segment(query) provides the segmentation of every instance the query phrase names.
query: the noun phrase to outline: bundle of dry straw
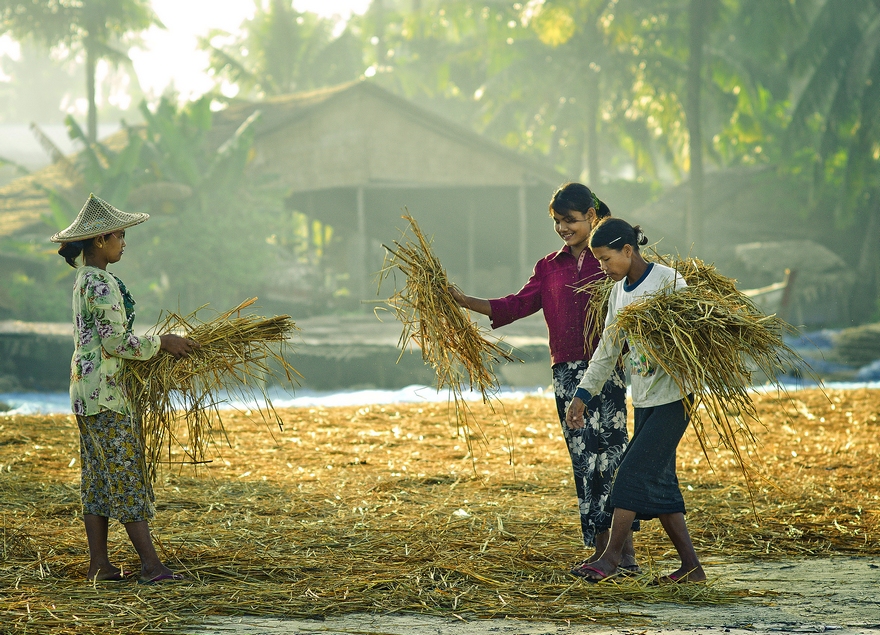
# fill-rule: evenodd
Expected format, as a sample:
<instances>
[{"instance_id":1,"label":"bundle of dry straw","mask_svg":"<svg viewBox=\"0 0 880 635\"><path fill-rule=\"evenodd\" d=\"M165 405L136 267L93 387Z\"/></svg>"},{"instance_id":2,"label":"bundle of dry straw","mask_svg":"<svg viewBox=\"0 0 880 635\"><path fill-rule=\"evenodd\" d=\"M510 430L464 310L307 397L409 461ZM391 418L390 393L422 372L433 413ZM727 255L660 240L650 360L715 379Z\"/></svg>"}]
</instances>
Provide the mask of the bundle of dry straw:
<instances>
[{"instance_id":1,"label":"bundle of dry straw","mask_svg":"<svg viewBox=\"0 0 880 635\"><path fill-rule=\"evenodd\" d=\"M413 217L404 215L415 240L409 238L404 230L401 241L394 241L394 248L383 245L387 252L386 259L380 274L379 284L395 270L400 270L406 277L405 286L386 301L404 327L399 341L402 351L412 342L421 349L423 359L436 371L438 389L448 388L451 392L460 429L464 431L468 446L472 450L468 424L468 413L461 396L465 384L482 395L483 401L487 403L499 386L493 366L501 361L521 361L512 354L512 349L501 347L500 342L486 339L484 329L470 319L468 311L458 305L450 292L447 274Z\"/></svg>"},{"instance_id":2,"label":"bundle of dry straw","mask_svg":"<svg viewBox=\"0 0 880 635\"><path fill-rule=\"evenodd\" d=\"M289 315L266 318L254 315L242 315L241 311L255 303L255 297L204 323L197 315L204 307L184 316L169 311L160 319L152 331L156 333L176 332L196 341L201 345L185 358L177 359L163 350L149 360L127 360L122 371L123 388L140 418L149 476L153 481L164 454L171 463L172 441L183 451L187 463L206 463L207 447L217 433L225 434L218 406L231 396L250 402L255 388L263 396L265 407L257 405L256 409L266 422L270 417L281 427L281 422L266 391L266 380L271 377L294 384L301 375L287 362L283 354L287 339L297 328Z\"/></svg>"},{"instance_id":3,"label":"bundle of dry straw","mask_svg":"<svg viewBox=\"0 0 880 635\"><path fill-rule=\"evenodd\" d=\"M756 370L781 392L786 392L779 379L781 373L808 366L783 340L783 335L795 329L775 315L766 315L736 288L735 281L718 273L715 267L695 258L675 258L654 253L646 258L675 268L689 285L672 293L656 293L626 307L617 315L611 335L621 331L646 355L666 371L685 393L693 393L695 398L691 410L692 423L707 460L710 441L704 418L708 418L717 435L720 446L729 449L747 478L749 462L743 453L755 447L757 441L749 422L760 422L749 392ZM588 338L604 326L608 297L614 282L607 278L585 286L580 290L592 293L586 327Z\"/></svg>"}]
</instances>

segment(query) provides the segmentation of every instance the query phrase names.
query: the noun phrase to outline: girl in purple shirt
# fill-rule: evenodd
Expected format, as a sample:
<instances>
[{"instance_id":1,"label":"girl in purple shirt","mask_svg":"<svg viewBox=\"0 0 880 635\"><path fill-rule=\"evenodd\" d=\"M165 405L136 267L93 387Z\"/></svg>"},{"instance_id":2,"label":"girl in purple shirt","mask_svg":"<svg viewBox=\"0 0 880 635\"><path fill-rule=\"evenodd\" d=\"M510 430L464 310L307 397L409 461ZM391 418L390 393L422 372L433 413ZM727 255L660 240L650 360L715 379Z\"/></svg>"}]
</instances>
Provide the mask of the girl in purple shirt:
<instances>
[{"instance_id":1,"label":"girl in purple shirt","mask_svg":"<svg viewBox=\"0 0 880 635\"><path fill-rule=\"evenodd\" d=\"M555 192L548 207L556 230L565 244L562 248L538 261L529 280L519 292L501 298L489 300L465 295L455 287L450 290L460 306L490 317L492 328L497 328L542 310L548 328L553 380L558 416L571 458L579 506L584 544L596 551L575 569L598 558L607 546L612 513L606 507L614 473L627 446L625 378L620 367L606 383L601 393L592 398L587 411L592 414L582 429L571 429L566 425L565 413L599 339L587 342L584 329L590 295L574 290L603 275L588 247L591 230L602 219L610 216L610 209L582 183L568 183ZM630 532L620 568L633 572L638 572Z\"/></svg>"}]
</instances>

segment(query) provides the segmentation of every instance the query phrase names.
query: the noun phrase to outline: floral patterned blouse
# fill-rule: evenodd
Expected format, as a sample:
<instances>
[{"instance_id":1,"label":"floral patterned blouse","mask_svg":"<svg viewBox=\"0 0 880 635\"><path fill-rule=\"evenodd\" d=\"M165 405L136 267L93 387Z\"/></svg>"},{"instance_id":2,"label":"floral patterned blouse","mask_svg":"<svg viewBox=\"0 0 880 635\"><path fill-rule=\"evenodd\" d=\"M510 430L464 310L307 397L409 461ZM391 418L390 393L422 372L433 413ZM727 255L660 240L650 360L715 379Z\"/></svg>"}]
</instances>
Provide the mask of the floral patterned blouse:
<instances>
[{"instance_id":1,"label":"floral patterned blouse","mask_svg":"<svg viewBox=\"0 0 880 635\"><path fill-rule=\"evenodd\" d=\"M73 295L74 340L75 348L71 364L71 378L70 391L72 410L76 415L95 415L104 409L129 415L130 406L118 382L118 375L124 359L150 359L160 350L159 336L136 337L132 331L134 319L134 301L122 281L107 271L86 265L78 270Z\"/></svg>"}]
</instances>

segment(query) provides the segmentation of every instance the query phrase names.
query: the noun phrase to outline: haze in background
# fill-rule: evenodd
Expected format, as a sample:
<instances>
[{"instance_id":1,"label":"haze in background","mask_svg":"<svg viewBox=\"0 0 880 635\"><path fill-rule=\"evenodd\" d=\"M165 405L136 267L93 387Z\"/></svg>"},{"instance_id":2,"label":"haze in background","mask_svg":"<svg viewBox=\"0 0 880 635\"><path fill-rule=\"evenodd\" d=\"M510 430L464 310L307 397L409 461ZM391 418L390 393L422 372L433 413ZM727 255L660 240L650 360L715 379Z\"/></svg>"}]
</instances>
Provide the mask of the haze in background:
<instances>
[{"instance_id":1,"label":"haze in background","mask_svg":"<svg viewBox=\"0 0 880 635\"><path fill-rule=\"evenodd\" d=\"M158 96L171 84L184 99L193 99L209 91L213 87L211 79L206 73L208 54L197 49L197 38L212 29L220 29L235 32L244 20L254 16L254 0L185 0L152 0L153 9L167 29L152 28L144 34L145 50L132 50L131 55L142 89L149 95ZM368 8L369 0L300 0L294 3L296 10L313 12L326 17L338 16L343 23L353 14L361 14Z\"/></svg>"},{"instance_id":2,"label":"haze in background","mask_svg":"<svg viewBox=\"0 0 880 635\"><path fill-rule=\"evenodd\" d=\"M213 88L212 78L207 74L208 54L198 49L197 39L215 28L235 33L243 21L254 16L255 0L152 0L152 7L166 29L153 28L143 34L143 48L134 48L129 51L141 88L148 99L155 100L170 88L179 93L179 99L186 101L196 99ZM83 96L74 96L69 103L61 106L51 119L42 118L29 109L30 119L0 124L3 146L0 156L11 158L28 169L35 170L48 165L51 159L27 127L35 118L44 132L62 152L70 154L80 147L68 137L67 129L62 122L66 111L82 122L88 108ZM299 0L293 3L297 10L313 12L325 17L338 17L340 30L352 15L365 13L370 0ZM128 80L123 80L109 90L108 103L124 110L124 118L130 122L139 120L140 116L134 108L139 97L133 97ZM21 52L19 44L6 35L0 38L0 56L7 55L17 60ZM100 139L119 129L119 116L103 115L99 119ZM103 60L97 67L98 85L103 86L110 70ZM77 92L81 92L83 70L80 66L71 82ZM0 183L4 183L15 176L9 168L0 170ZM0 71L0 82L5 79ZM103 97L99 92L99 104Z\"/></svg>"}]
</instances>

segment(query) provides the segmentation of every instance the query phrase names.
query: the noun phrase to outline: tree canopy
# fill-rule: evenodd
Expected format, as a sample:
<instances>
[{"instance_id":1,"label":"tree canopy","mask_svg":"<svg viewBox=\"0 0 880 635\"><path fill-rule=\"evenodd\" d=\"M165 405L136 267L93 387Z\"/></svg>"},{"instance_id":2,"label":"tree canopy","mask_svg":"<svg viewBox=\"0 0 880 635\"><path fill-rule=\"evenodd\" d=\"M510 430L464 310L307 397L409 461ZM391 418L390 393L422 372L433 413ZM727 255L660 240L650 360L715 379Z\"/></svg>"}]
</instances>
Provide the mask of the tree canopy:
<instances>
[{"instance_id":1,"label":"tree canopy","mask_svg":"<svg viewBox=\"0 0 880 635\"><path fill-rule=\"evenodd\" d=\"M130 36L161 23L152 10L150 0L0 0L0 34L8 33L19 40L35 40L52 48L63 47L69 58L84 53L88 107L88 140L95 142L97 135L97 110L95 102L95 68L99 59L106 59L115 64L130 63L127 53Z\"/></svg>"},{"instance_id":2,"label":"tree canopy","mask_svg":"<svg viewBox=\"0 0 880 635\"><path fill-rule=\"evenodd\" d=\"M861 295L861 318L877 314L876 298L880 293L880 148L880 0L430 0L374 0L365 14L354 16L344 25L295 8L290 0L254 0L255 12L236 32L206 32L199 45L210 54L207 71L216 81L215 99L236 98L254 99L317 88L364 77L518 150L550 162L564 174L597 185L628 183L647 193L681 181L691 187L691 224L696 243L701 230L703 172L762 164L802 183L811 196L802 216L842 243L859 246L846 255L875 292ZM157 22L147 0L0 0L0 31L121 61L126 53L126 38ZM90 118L86 137L93 140Z\"/></svg>"}]
</instances>

